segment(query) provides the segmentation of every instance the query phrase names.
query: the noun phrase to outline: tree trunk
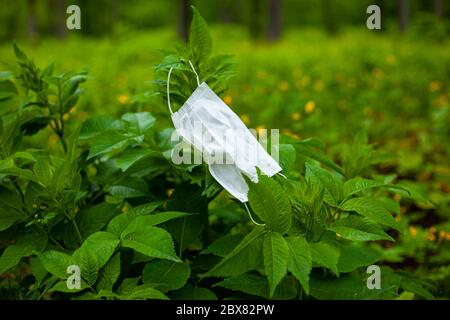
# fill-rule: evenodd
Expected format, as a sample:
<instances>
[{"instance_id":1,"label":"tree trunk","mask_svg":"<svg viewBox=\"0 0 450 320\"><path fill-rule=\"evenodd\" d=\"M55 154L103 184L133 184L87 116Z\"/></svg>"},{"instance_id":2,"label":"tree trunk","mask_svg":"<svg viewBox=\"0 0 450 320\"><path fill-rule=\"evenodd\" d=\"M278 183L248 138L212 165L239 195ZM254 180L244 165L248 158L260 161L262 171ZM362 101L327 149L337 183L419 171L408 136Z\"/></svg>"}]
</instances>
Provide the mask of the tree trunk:
<instances>
[{"instance_id":1,"label":"tree trunk","mask_svg":"<svg viewBox=\"0 0 450 320\"><path fill-rule=\"evenodd\" d=\"M274 41L278 40L281 36L282 28L282 0L269 0L269 14L268 37L269 41Z\"/></svg>"},{"instance_id":2,"label":"tree trunk","mask_svg":"<svg viewBox=\"0 0 450 320\"><path fill-rule=\"evenodd\" d=\"M180 0L179 3L179 14L178 33L180 37L180 38L187 42L188 40L189 19L190 0Z\"/></svg>"},{"instance_id":3,"label":"tree trunk","mask_svg":"<svg viewBox=\"0 0 450 320\"><path fill-rule=\"evenodd\" d=\"M261 19L261 1L259 0L251 0L250 6L250 17L249 24L250 34L253 39L255 39L259 38L262 32Z\"/></svg>"},{"instance_id":4,"label":"tree trunk","mask_svg":"<svg viewBox=\"0 0 450 320\"><path fill-rule=\"evenodd\" d=\"M55 36L59 38L65 38L67 34L66 19L66 8L65 1L63 0L51 0L50 3L50 11L53 17L53 20L51 33Z\"/></svg>"},{"instance_id":5,"label":"tree trunk","mask_svg":"<svg viewBox=\"0 0 450 320\"><path fill-rule=\"evenodd\" d=\"M439 17L442 17L443 11L442 4L442 0L434 0L434 7L435 15Z\"/></svg>"},{"instance_id":6,"label":"tree trunk","mask_svg":"<svg viewBox=\"0 0 450 320\"><path fill-rule=\"evenodd\" d=\"M399 25L400 31L403 32L406 30L409 24L409 11L408 4L407 0L398 0L398 9Z\"/></svg>"},{"instance_id":7,"label":"tree trunk","mask_svg":"<svg viewBox=\"0 0 450 320\"><path fill-rule=\"evenodd\" d=\"M330 34L334 34L338 31L337 30L333 16L332 12L332 8L330 0L321 0L320 5L321 5L321 9L322 17L326 32Z\"/></svg>"},{"instance_id":8,"label":"tree trunk","mask_svg":"<svg viewBox=\"0 0 450 320\"><path fill-rule=\"evenodd\" d=\"M28 0L27 3L27 22L28 36L30 39L34 39L36 35L37 31L36 10L36 0Z\"/></svg>"}]
</instances>

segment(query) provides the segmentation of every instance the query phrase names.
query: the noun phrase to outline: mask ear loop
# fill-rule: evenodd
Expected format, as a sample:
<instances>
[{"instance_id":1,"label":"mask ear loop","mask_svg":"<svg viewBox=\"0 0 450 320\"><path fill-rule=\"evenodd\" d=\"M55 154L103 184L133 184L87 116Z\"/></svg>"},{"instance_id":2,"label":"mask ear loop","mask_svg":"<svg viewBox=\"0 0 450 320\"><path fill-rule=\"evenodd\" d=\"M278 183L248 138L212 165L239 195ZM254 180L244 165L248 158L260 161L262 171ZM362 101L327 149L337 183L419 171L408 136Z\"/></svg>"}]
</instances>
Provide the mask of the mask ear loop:
<instances>
[{"instance_id":1,"label":"mask ear loop","mask_svg":"<svg viewBox=\"0 0 450 320\"><path fill-rule=\"evenodd\" d=\"M167 101L169 110L172 115L173 113L173 111L171 107L170 96L170 80L171 74L173 70L174 66L172 66L169 70L168 74L166 87L167 93ZM188 61L189 63L191 68L194 73L195 74L198 86L200 86L199 76L198 75L191 61L189 59Z\"/></svg>"},{"instance_id":2,"label":"mask ear loop","mask_svg":"<svg viewBox=\"0 0 450 320\"><path fill-rule=\"evenodd\" d=\"M243 203L250 219L255 225L261 226L265 226L265 224L259 223L254 220L251 214L246 202Z\"/></svg>"}]
</instances>

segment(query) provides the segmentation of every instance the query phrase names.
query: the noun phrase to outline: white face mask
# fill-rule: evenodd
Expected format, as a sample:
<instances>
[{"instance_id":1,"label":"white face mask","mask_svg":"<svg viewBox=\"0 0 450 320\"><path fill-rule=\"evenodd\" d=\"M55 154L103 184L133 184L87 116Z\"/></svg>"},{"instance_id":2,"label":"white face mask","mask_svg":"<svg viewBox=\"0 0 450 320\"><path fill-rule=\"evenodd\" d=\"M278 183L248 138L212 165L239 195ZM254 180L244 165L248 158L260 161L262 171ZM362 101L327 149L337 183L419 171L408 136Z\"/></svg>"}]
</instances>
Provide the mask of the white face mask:
<instances>
[{"instance_id":1,"label":"white face mask","mask_svg":"<svg viewBox=\"0 0 450 320\"><path fill-rule=\"evenodd\" d=\"M256 166L266 175L272 176L282 170L278 164L263 148L241 120L204 82L200 85L197 73L189 60L193 70L197 77L198 87L177 112L173 113L170 104L169 87L170 75L173 67L169 70L167 85L168 103L171 117L178 134L187 142L203 153L203 157L208 166L210 172L217 182L232 195L242 202L247 202L249 188L241 173L243 173L254 182L258 182Z\"/></svg>"}]
</instances>

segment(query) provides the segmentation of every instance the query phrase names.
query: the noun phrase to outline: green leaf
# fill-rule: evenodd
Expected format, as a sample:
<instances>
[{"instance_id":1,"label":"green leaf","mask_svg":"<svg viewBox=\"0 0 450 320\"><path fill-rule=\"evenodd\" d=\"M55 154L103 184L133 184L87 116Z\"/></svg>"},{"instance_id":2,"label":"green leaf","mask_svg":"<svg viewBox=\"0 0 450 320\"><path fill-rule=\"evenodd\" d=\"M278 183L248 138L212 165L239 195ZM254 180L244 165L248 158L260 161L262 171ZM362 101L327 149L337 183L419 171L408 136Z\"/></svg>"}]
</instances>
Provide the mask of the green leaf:
<instances>
[{"instance_id":1,"label":"green leaf","mask_svg":"<svg viewBox=\"0 0 450 320\"><path fill-rule=\"evenodd\" d=\"M325 278L311 278L310 283L310 294L315 298L321 300L363 300L386 299L392 299L396 294L395 286L387 284L384 284L381 289L373 290L368 289L366 283L365 279L359 279L351 275L343 275L339 278L333 278L329 277Z\"/></svg>"},{"instance_id":2,"label":"green leaf","mask_svg":"<svg viewBox=\"0 0 450 320\"><path fill-rule=\"evenodd\" d=\"M87 119L83 124L81 129L79 139L83 140L93 138L103 133L104 132L114 128L116 123L116 120L110 117L104 116L99 116Z\"/></svg>"},{"instance_id":3,"label":"green leaf","mask_svg":"<svg viewBox=\"0 0 450 320\"><path fill-rule=\"evenodd\" d=\"M128 234L135 232L142 228L146 226L152 226L163 223L170 220L186 216L191 214L182 212L171 211L165 212L148 215L136 217L134 220L132 220L125 230L122 232L121 236L124 237Z\"/></svg>"},{"instance_id":4,"label":"green leaf","mask_svg":"<svg viewBox=\"0 0 450 320\"><path fill-rule=\"evenodd\" d=\"M357 269L362 267L366 267L372 265L378 261L380 254L375 250L363 245L353 244L347 244L341 246L341 251L337 267L340 273L346 273L351 272Z\"/></svg>"},{"instance_id":5,"label":"green leaf","mask_svg":"<svg viewBox=\"0 0 450 320\"><path fill-rule=\"evenodd\" d=\"M107 262L100 274L97 285L96 287L97 291L103 290L112 291L113 287L119 276L121 271L121 267L120 252L118 252Z\"/></svg>"},{"instance_id":6,"label":"green leaf","mask_svg":"<svg viewBox=\"0 0 450 320\"><path fill-rule=\"evenodd\" d=\"M89 285L93 285L97 279L99 271L108 261L114 252L119 242L116 236L110 233L99 231L89 236L77 250L73 254L73 259L78 262L81 270L81 275Z\"/></svg>"},{"instance_id":7,"label":"green leaf","mask_svg":"<svg viewBox=\"0 0 450 320\"><path fill-rule=\"evenodd\" d=\"M198 64L208 58L212 51L212 39L209 33L207 24L195 7L191 6L193 13L193 17L190 29L190 51L195 60L195 63Z\"/></svg>"},{"instance_id":8,"label":"green leaf","mask_svg":"<svg viewBox=\"0 0 450 320\"><path fill-rule=\"evenodd\" d=\"M282 280L287 273L287 269L289 254L289 250L288 245L286 241L281 234L274 232L268 232L265 236L263 244L263 250L265 271L268 278L270 289L270 296L273 296L275 290L278 285Z\"/></svg>"},{"instance_id":9,"label":"green leaf","mask_svg":"<svg viewBox=\"0 0 450 320\"><path fill-rule=\"evenodd\" d=\"M371 188L376 188L381 186L385 186L386 184L382 181L373 180L356 177L345 182L343 187L344 193L344 197L347 198L352 195Z\"/></svg>"},{"instance_id":10,"label":"green leaf","mask_svg":"<svg viewBox=\"0 0 450 320\"><path fill-rule=\"evenodd\" d=\"M88 159L90 159L96 156L110 152L121 148L125 146L132 141L133 137L128 136L120 133L116 131L107 131L97 137L94 141L91 147Z\"/></svg>"},{"instance_id":11,"label":"green leaf","mask_svg":"<svg viewBox=\"0 0 450 320\"><path fill-rule=\"evenodd\" d=\"M19 212L13 208L9 208L2 206L0 206L0 231L6 230L17 222L23 219L25 217Z\"/></svg>"},{"instance_id":12,"label":"green leaf","mask_svg":"<svg viewBox=\"0 0 450 320\"><path fill-rule=\"evenodd\" d=\"M136 135L142 135L146 133L154 124L156 119L148 112L141 112L137 113L127 113L122 116L122 120L124 120L127 126L127 131L135 134Z\"/></svg>"},{"instance_id":13,"label":"green leaf","mask_svg":"<svg viewBox=\"0 0 450 320\"><path fill-rule=\"evenodd\" d=\"M118 211L116 206L105 202L95 205L89 207L80 211L76 216L77 220L77 224L80 230L83 239L95 232L100 230L104 228L104 227L113 216L117 214Z\"/></svg>"},{"instance_id":14,"label":"green leaf","mask_svg":"<svg viewBox=\"0 0 450 320\"><path fill-rule=\"evenodd\" d=\"M262 237L266 232L263 227L255 227L230 253L204 275L204 277L215 276L233 276L242 274L250 270L254 269L262 264Z\"/></svg>"},{"instance_id":15,"label":"green leaf","mask_svg":"<svg viewBox=\"0 0 450 320\"><path fill-rule=\"evenodd\" d=\"M161 292L149 286L144 284L136 287L130 292L126 295L125 296L121 296L122 299L129 300L140 300L151 299L164 300L168 300L168 297L166 296Z\"/></svg>"},{"instance_id":16,"label":"green leaf","mask_svg":"<svg viewBox=\"0 0 450 320\"><path fill-rule=\"evenodd\" d=\"M353 211L374 221L379 223L393 228L399 230L400 226L398 223L384 206L383 203L371 198L357 197L359 198L352 198L344 202L340 207L343 211Z\"/></svg>"},{"instance_id":17,"label":"green leaf","mask_svg":"<svg viewBox=\"0 0 450 320\"><path fill-rule=\"evenodd\" d=\"M377 224L366 218L353 215L348 216L348 217L337 220L330 225L327 229L335 232L344 239L358 241L368 241L385 240L394 241L394 239L384 232L382 228Z\"/></svg>"},{"instance_id":18,"label":"green leaf","mask_svg":"<svg viewBox=\"0 0 450 320\"><path fill-rule=\"evenodd\" d=\"M266 278L259 275L253 274L244 274L240 276L230 277L218 283L214 284L214 287L219 286L231 290L236 291L240 291L250 295L262 297L266 299L283 300L293 299L296 295L297 291L291 279L287 277L279 284L273 296L271 298L270 295L269 285Z\"/></svg>"},{"instance_id":19,"label":"green leaf","mask_svg":"<svg viewBox=\"0 0 450 320\"><path fill-rule=\"evenodd\" d=\"M224 257L228 254L243 240L243 236L239 234L235 235L233 235L229 234L216 240L204 250L200 253L203 254L212 254L217 256Z\"/></svg>"},{"instance_id":20,"label":"green leaf","mask_svg":"<svg viewBox=\"0 0 450 320\"><path fill-rule=\"evenodd\" d=\"M143 228L131 233L125 235L122 239L122 246L131 248L138 252L139 252L148 256L177 262L181 260L176 256L172 239L170 234L163 229L151 226L143 226Z\"/></svg>"},{"instance_id":21,"label":"green leaf","mask_svg":"<svg viewBox=\"0 0 450 320\"><path fill-rule=\"evenodd\" d=\"M286 172L291 169L296 159L296 151L293 145L289 144L280 144L279 147L279 153L280 165L285 172Z\"/></svg>"},{"instance_id":22,"label":"green leaf","mask_svg":"<svg viewBox=\"0 0 450 320\"><path fill-rule=\"evenodd\" d=\"M127 148L116 160L116 166L123 171L125 171L129 169L135 163L148 157L157 157L162 158L162 154L159 152L151 150L145 149L131 148Z\"/></svg>"},{"instance_id":23,"label":"green leaf","mask_svg":"<svg viewBox=\"0 0 450 320\"><path fill-rule=\"evenodd\" d=\"M136 217L152 213L155 210L164 202L161 201L152 202L134 207L127 212L118 215L112 219L109 223L107 227L107 231L116 235L119 236Z\"/></svg>"},{"instance_id":24,"label":"green leaf","mask_svg":"<svg viewBox=\"0 0 450 320\"><path fill-rule=\"evenodd\" d=\"M26 61L28 60L27 57L23 51L18 47L16 43L13 44L14 51L16 58L22 61Z\"/></svg>"},{"instance_id":25,"label":"green leaf","mask_svg":"<svg viewBox=\"0 0 450 320\"><path fill-rule=\"evenodd\" d=\"M291 236L286 239L288 244L289 252L289 256L287 268L299 281L305 290L306 294L309 294L309 275L311 271L312 267L312 260L311 251L310 247L308 243L304 238L300 237L295 237Z\"/></svg>"},{"instance_id":26,"label":"green leaf","mask_svg":"<svg viewBox=\"0 0 450 320\"><path fill-rule=\"evenodd\" d=\"M155 260L146 264L143 270L143 282L163 292L171 291L182 288L186 283L189 278L190 274L190 270L189 266L185 263L168 261L164 260Z\"/></svg>"},{"instance_id":27,"label":"green leaf","mask_svg":"<svg viewBox=\"0 0 450 320\"><path fill-rule=\"evenodd\" d=\"M320 150L315 150L319 147L317 146L318 142L313 139L306 139L301 141L293 141L289 142L296 148L297 153L305 157L313 159L334 170L344 176L343 170L331 160ZM323 148L318 148L321 149Z\"/></svg>"},{"instance_id":28,"label":"green leaf","mask_svg":"<svg viewBox=\"0 0 450 320\"><path fill-rule=\"evenodd\" d=\"M188 283L186 286L179 290L175 291L171 294L171 298L175 300L217 300L217 298L215 294L211 291L205 288L203 288L196 286L195 287Z\"/></svg>"},{"instance_id":29,"label":"green leaf","mask_svg":"<svg viewBox=\"0 0 450 320\"><path fill-rule=\"evenodd\" d=\"M0 258L0 274L3 274L11 268L17 265L23 257L26 257L39 252L39 251L44 249L47 243L47 239L45 236L38 234L29 234L21 237L17 240L17 242L7 247L3 252Z\"/></svg>"},{"instance_id":30,"label":"green leaf","mask_svg":"<svg viewBox=\"0 0 450 320\"><path fill-rule=\"evenodd\" d=\"M72 265L76 265L76 261L71 256L61 252L53 250L49 250L39 255L39 259L46 270L53 275L62 279L66 279L71 275L67 273L67 268Z\"/></svg>"},{"instance_id":31,"label":"green leaf","mask_svg":"<svg viewBox=\"0 0 450 320\"><path fill-rule=\"evenodd\" d=\"M128 198L133 198L146 196L148 192L148 185L146 181L141 178L132 177L128 177L117 182L113 185L108 188L108 192L114 197L127 199Z\"/></svg>"},{"instance_id":32,"label":"green leaf","mask_svg":"<svg viewBox=\"0 0 450 320\"><path fill-rule=\"evenodd\" d=\"M305 163L306 170L305 177L315 183L319 183L325 190L324 199L329 205L336 206L341 202L343 196L342 193L342 184L341 180L336 177L326 170L317 166L313 165L309 163Z\"/></svg>"},{"instance_id":33,"label":"green leaf","mask_svg":"<svg viewBox=\"0 0 450 320\"><path fill-rule=\"evenodd\" d=\"M322 242L316 243L310 243L312 258L312 260L321 266L329 269L338 276L339 272L337 267L338 259L339 261L340 252L339 248L334 245L330 243Z\"/></svg>"},{"instance_id":34,"label":"green leaf","mask_svg":"<svg viewBox=\"0 0 450 320\"><path fill-rule=\"evenodd\" d=\"M435 300L435 297L426 289L418 282L410 279L405 278L401 280L401 284L402 288L428 300Z\"/></svg>"},{"instance_id":35,"label":"green leaf","mask_svg":"<svg viewBox=\"0 0 450 320\"><path fill-rule=\"evenodd\" d=\"M253 210L258 216L262 220L266 223L266 227L270 230L276 231L282 233L286 232L290 228L292 216L291 208L288 196L279 183L267 176L261 175L258 183L250 183L248 197L250 205Z\"/></svg>"}]
</instances>

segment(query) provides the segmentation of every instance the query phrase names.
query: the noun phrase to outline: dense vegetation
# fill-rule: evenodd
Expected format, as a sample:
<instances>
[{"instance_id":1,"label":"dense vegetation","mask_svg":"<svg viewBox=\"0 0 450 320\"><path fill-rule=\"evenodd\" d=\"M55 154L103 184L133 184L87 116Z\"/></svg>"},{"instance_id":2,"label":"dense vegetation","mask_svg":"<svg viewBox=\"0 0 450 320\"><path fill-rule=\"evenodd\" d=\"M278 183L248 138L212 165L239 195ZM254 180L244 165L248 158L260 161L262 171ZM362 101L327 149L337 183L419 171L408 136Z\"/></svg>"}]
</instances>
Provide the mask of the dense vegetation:
<instances>
[{"instance_id":1,"label":"dense vegetation","mask_svg":"<svg viewBox=\"0 0 450 320\"><path fill-rule=\"evenodd\" d=\"M448 43L438 44L407 38L401 40L354 30L331 39L313 30L287 34L283 42L272 46L249 44L234 28L214 29L215 48L213 56L212 41L203 18L194 14L189 45L157 55L155 47L165 48L170 36L165 30L136 36L126 41L72 39L63 47L50 41L32 51L36 61L15 45L13 59L10 48L0 48L8 60L8 70L0 73L0 282L0 297L15 299L211 299L254 297L280 299L428 299L449 297L449 160ZM281 128L280 163L287 178L260 176L260 183L250 185L249 201L253 215L266 226L254 226L241 204L232 200L210 176L205 165L175 166L170 159L172 126L167 112L164 89L168 69L174 65L173 91L174 104L181 105L196 86L196 80L186 63L190 58L201 76L237 112L249 127ZM66 288L67 266L75 264L81 267L82 285L79 290ZM382 289L368 290L366 266L381 265ZM91 64L90 71L68 71ZM221 53L235 53L235 59Z\"/></svg>"}]
</instances>

